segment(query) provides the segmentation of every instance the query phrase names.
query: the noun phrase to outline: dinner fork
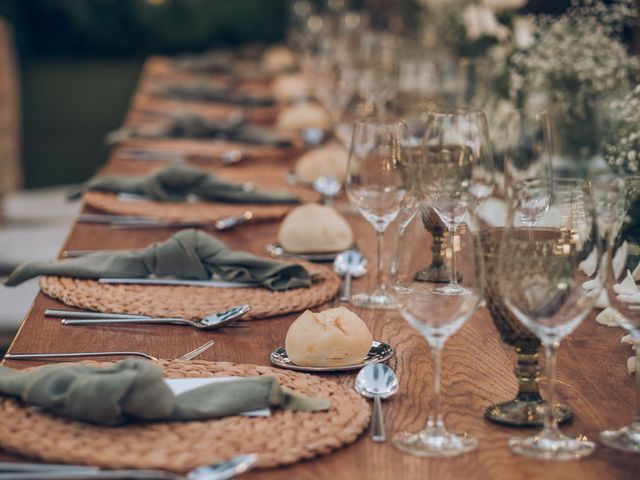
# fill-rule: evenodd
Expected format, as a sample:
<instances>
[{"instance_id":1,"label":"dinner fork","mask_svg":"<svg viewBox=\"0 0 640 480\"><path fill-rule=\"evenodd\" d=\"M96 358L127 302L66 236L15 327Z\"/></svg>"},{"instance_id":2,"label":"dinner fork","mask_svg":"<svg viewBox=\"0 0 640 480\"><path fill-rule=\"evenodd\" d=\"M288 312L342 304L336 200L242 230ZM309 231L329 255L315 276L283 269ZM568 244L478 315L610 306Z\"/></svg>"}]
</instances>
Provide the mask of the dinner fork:
<instances>
[{"instance_id":1,"label":"dinner fork","mask_svg":"<svg viewBox=\"0 0 640 480\"><path fill-rule=\"evenodd\" d=\"M6 354L4 358L8 360L28 360L35 359L58 358L96 357L111 356L135 356L157 361L159 359L153 356L143 352L131 351L109 351L105 352L79 352L57 353L14 353ZM210 348L214 345L214 341L211 340L197 348L174 359L175 360L190 360L198 356Z\"/></svg>"}]
</instances>

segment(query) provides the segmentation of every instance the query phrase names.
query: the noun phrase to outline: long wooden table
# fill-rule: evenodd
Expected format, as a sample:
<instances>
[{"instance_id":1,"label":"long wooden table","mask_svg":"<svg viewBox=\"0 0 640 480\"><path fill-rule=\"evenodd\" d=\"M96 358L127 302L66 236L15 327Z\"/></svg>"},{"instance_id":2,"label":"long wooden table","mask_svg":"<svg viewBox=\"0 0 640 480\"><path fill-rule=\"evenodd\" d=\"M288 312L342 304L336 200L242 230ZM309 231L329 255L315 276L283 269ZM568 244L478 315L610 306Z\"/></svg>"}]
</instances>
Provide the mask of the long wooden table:
<instances>
[{"instance_id":1,"label":"long wooden table","mask_svg":"<svg viewBox=\"0 0 640 480\"><path fill-rule=\"evenodd\" d=\"M420 459L400 453L389 443L373 443L365 433L355 443L329 455L281 469L250 472L245 478L266 479L463 479L640 479L640 456L617 452L600 445L592 456L579 461L554 463L531 460L513 455L505 444L512 435L530 435L532 430L502 427L486 421L482 413L489 404L514 397L516 386L513 370L515 357L512 348L501 342L486 310L480 310L447 344L444 352L443 401L448 427L474 435L480 442L476 451L452 459ZM170 325L140 326L63 327L57 320L43 318L44 309L64 307L61 303L39 293L9 352L30 352L100 350L138 350L163 358L172 358L214 337L217 345L200 357L207 360L269 365L268 353L283 343L287 329L296 315L253 321L247 329L210 332ZM628 374L625 363L631 348L619 343L623 330L598 325L593 314L562 344L559 354L557 389L559 400L570 405L575 415L573 423L563 428L566 433L597 439L598 432L606 428L621 426L630 422L634 412L634 378ZM428 400L432 392L432 366L426 342L395 312L356 310L370 327L375 337L396 347L397 356L389 362L400 378L400 392L384 404L388 435L405 429L418 430L426 423ZM67 240L64 249L105 249L142 247L170 236L176 231L169 229L139 230L115 230L103 225L75 224ZM218 236L232 247L262 253L267 242L275 241L278 225L274 222L243 226ZM346 213L365 255L372 261L375 255L374 230L357 215ZM132 164L112 158L103 171L111 173L132 173ZM365 278L356 281L354 288L364 290L373 287L373 275L371 271ZM351 385L355 379L353 374L327 375L338 382ZM5 362L9 367L22 368L37 364L28 362ZM3 454L5 460L14 458Z\"/></svg>"}]
</instances>

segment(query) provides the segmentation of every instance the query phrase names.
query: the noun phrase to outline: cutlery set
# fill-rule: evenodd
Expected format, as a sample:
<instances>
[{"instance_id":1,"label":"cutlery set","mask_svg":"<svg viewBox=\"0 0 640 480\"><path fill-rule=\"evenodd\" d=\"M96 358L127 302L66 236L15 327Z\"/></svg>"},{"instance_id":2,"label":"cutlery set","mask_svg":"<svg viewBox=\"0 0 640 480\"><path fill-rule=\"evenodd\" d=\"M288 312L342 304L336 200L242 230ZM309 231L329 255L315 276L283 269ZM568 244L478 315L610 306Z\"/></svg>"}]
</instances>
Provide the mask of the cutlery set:
<instances>
[{"instance_id":1,"label":"cutlery set","mask_svg":"<svg viewBox=\"0 0 640 480\"><path fill-rule=\"evenodd\" d=\"M150 148L141 148L125 147L117 150L118 157L126 160L147 161L151 162L156 161L163 161L180 163L189 161L204 162L217 162L224 166L231 166L239 163L249 158L247 154L241 150L237 149L231 149L219 155L192 154L181 150L173 150Z\"/></svg>"},{"instance_id":2,"label":"cutlery set","mask_svg":"<svg viewBox=\"0 0 640 480\"><path fill-rule=\"evenodd\" d=\"M40 480L109 479L113 480L120 479L176 480L226 480L248 471L255 467L259 459L257 454L244 454L233 457L225 462L199 467L184 475L158 470L126 469L128 470L105 470L86 465L47 464L43 463L0 463L0 480Z\"/></svg>"},{"instance_id":3,"label":"cutlery set","mask_svg":"<svg viewBox=\"0 0 640 480\"><path fill-rule=\"evenodd\" d=\"M110 225L112 228L125 229L133 228L137 229L144 228L196 228L213 229L219 231L228 230L250 221L254 215L252 211L246 210L242 214L229 216L213 221L194 221L166 220L150 217L130 215L108 214L90 214L84 213L79 215L77 220L81 223L106 224Z\"/></svg>"}]
</instances>

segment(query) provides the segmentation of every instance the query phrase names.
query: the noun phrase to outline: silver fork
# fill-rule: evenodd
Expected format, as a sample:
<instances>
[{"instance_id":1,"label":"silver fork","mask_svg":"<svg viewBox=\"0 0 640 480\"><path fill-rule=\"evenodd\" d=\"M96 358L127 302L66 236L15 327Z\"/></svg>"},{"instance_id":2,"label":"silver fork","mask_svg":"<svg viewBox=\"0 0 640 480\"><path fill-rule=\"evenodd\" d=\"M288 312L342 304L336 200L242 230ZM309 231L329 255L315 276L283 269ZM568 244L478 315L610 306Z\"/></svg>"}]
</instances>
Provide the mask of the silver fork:
<instances>
[{"instance_id":1,"label":"silver fork","mask_svg":"<svg viewBox=\"0 0 640 480\"><path fill-rule=\"evenodd\" d=\"M58 358L98 357L107 356L133 356L142 357L151 360L158 360L158 358L143 352L129 351L108 351L106 352L79 352L57 353L18 353L6 354L4 358L8 360L28 360L35 359ZM175 360L190 360L198 356L212 347L215 342L211 340L199 347L174 359Z\"/></svg>"}]
</instances>

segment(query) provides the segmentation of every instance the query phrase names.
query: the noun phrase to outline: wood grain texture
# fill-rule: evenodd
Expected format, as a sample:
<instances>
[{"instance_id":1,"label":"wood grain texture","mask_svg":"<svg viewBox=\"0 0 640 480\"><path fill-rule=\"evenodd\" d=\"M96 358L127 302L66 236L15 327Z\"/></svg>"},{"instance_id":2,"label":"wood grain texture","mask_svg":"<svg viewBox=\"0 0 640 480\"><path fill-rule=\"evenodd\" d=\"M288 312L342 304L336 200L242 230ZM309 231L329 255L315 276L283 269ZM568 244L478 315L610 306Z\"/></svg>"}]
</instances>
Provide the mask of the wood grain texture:
<instances>
[{"instance_id":1,"label":"wood grain texture","mask_svg":"<svg viewBox=\"0 0 640 480\"><path fill-rule=\"evenodd\" d=\"M271 480L282 479L490 479L497 480L542 479L640 479L640 456L620 453L599 445L594 455L580 461L559 463L534 461L512 455L505 444L510 436L531 434L532 430L507 428L488 423L482 414L489 404L511 398L516 392L516 382L512 372L515 356L511 348L501 342L487 311L482 309L447 344L444 352L443 401L448 427L465 431L479 439L479 449L466 455L450 459L418 459L399 452L389 443L377 444L364 435L355 443L327 457L278 469L253 472L242 478ZM214 337L217 345L203 355L202 359L268 365L268 355L274 348L283 344L287 328L297 315L252 322L248 329L210 332L170 325L140 326L62 327L57 320L43 318L45 308L62 308L61 303L39 294L10 349L13 353L113 349L141 350L162 358L172 358ZM599 431L629 423L633 414L634 396L634 378L628 375L625 362L630 353L629 347L619 343L623 330L597 325L592 314L560 347L558 362L558 398L571 406L575 414L574 422L562 429L567 433L596 439ZM426 343L397 313L354 309L370 327L376 339L389 343L397 349L397 356L389 362L399 375L401 391L385 403L385 418L389 435L405 429L418 430L427 419L427 403L432 391L432 365ZM142 248L151 242L165 239L176 232L170 229L117 231L103 225L75 224L64 249ZM263 252L266 244L276 239L278 223L257 224L218 234L232 248ZM369 259L374 259L375 249L373 229L354 213L344 213L354 228L357 242ZM105 170L111 173L135 170L131 162L112 161ZM353 283L356 291L371 289L374 280L372 272ZM326 375L343 384L353 384L354 374ZM20 368L37 364L26 362L5 362L10 366Z\"/></svg>"}]
</instances>

